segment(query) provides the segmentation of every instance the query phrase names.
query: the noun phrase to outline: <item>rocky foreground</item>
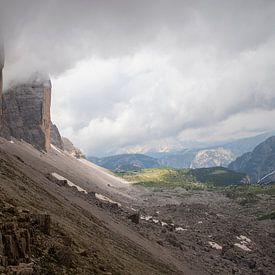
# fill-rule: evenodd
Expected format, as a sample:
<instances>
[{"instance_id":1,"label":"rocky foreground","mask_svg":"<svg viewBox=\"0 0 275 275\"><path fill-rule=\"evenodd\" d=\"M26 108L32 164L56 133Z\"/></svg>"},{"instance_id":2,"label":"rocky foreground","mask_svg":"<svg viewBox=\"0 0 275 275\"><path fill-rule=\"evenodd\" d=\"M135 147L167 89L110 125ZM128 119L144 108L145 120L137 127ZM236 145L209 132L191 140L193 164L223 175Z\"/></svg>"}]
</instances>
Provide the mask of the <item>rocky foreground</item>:
<instances>
[{"instance_id":1,"label":"rocky foreground","mask_svg":"<svg viewBox=\"0 0 275 275\"><path fill-rule=\"evenodd\" d=\"M27 143L14 140L10 141L0 139L0 189L1 213L0 218L2 242L1 259L1 271L5 274L192 274L192 270L196 270L195 274L200 274L201 270L177 259L174 254L154 241L149 240L132 227L132 221L125 217L135 213L130 207L135 199L131 195L134 190L130 185L116 178L105 171L56 148L52 149L47 153L40 152ZM51 222L42 222L35 217L44 217Z\"/></svg>"},{"instance_id":2,"label":"rocky foreground","mask_svg":"<svg viewBox=\"0 0 275 275\"><path fill-rule=\"evenodd\" d=\"M260 200L241 203L218 192L198 191L187 191L182 188L158 191L132 185L109 174L106 170L54 147L47 153L40 152L27 143L0 139L0 197L1 211L0 216L1 232L0 253L1 273L6 274L274 274L275 262L275 226L273 218L257 219L275 208L275 196L269 195L262 196Z\"/></svg>"}]
</instances>

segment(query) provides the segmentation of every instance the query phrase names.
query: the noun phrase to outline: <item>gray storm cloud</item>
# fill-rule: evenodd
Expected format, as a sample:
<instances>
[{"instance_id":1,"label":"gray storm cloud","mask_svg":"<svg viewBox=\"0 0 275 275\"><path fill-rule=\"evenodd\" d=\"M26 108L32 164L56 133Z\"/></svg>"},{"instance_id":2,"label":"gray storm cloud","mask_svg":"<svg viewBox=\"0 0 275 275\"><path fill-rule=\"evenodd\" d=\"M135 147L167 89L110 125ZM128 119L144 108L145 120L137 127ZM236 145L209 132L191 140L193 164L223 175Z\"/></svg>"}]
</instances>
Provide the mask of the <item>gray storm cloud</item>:
<instances>
[{"instance_id":1,"label":"gray storm cloud","mask_svg":"<svg viewBox=\"0 0 275 275\"><path fill-rule=\"evenodd\" d=\"M236 1L204 0L200 1L168 0L113 1L103 0L0 0L0 24L6 52L5 79L7 83L11 80L24 78L34 71L40 70L51 74L54 78L54 117L64 132L88 152L100 153L146 143L160 142L164 139L186 141L199 138L209 129L208 137L224 139L232 136L234 131L241 132L241 128L247 128L243 133L256 132L260 127L255 121L255 112L266 112L273 117L275 101L274 83L275 59L274 49L275 43L275 2L258 0ZM241 120L245 125L232 121L241 114L245 114ZM264 129L268 130L272 127L266 124ZM247 114L251 114L250 124Z\"/></svg>"},{"instance_id":2,"label":"gray storm cloud","mask_svg":"<svg viewBox=\"0 0 275 275\"><path fill-rule=\"evenodd\" d=\"M39 0L0 0L1 27L6 45L7 64L12 64L15 70L16 65L28 69L40 67L52 73L60 73L71 67L79 60L92 55L100 55L107 58L127 54L133 54L147 44L157 43L156 47L161 48L161 44L168 38L176 39L177 46L207 45L211 44L225 47L225 52L230 53L255 47L273 36L274 18L273 20L274 1L208 1L160 0L138 1L118 0L114 1L106 0L49 0L45 1Z\"/></svg>"}]
</instances>

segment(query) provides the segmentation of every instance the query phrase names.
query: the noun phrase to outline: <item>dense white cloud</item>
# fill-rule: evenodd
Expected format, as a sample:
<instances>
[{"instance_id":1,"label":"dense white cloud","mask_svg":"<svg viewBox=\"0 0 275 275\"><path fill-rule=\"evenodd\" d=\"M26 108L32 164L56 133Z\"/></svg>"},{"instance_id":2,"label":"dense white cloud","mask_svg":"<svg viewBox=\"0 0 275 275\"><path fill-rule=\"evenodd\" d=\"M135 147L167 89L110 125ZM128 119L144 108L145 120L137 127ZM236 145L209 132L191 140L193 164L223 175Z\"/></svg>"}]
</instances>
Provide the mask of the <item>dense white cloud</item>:
<instances>
[{"instance_id":1,"label":"dense white cloud","mask_svg":"<svg viewBox=\"0 0 275 275\"><path fill-rule=\"evenodd\" d=\"M53 76L53 119L57 123L63 134L69 137L88 154L104 154L137 148L159 147L159 145L175 147L203 142L219 141L256 134L268 130L274 129L273 123L275 104L275 55L274 51L275 45L275 2L266 0L228 1L213 0L195 1L169 0L133 1L59 0L39 1L29 0L15 1L0 0L2 25L6 47L6 80L22 77L34 70L45 70Z\"/></svg>"},{"instance_id":2,"label":"dense white cloud","mask_svg":"<svg viewBox=\"0 0 275 275\"><path fill-rule=\"evenodd\" d=\"M112 153L119 149L140 145L155 143L155 147L165 139L169 138L171 143L178 142L189 144L191 140L209 142L230 139L243 136L256 134L274 128L271 118L275 109L275 80L273 76L275 65L274 42L269 42L256 49L241 53L233 59L229 58L218 60L215 52L205 50L206 59L201 51L193 53L194 49L186 50L176 62L174 52L164 54L156 51L143 51L131 56L109 60L94 59L81 63L73 70L55 81L56 99L54 106L54 118L62 127L64 133L73 139L91 154ZM181 70L181 59L185 59L185 64L188 70ZM66 123L64 117L68 117L72 119ZM66 96L62 97L65 92Z\"/></svg>"}]
</instances>

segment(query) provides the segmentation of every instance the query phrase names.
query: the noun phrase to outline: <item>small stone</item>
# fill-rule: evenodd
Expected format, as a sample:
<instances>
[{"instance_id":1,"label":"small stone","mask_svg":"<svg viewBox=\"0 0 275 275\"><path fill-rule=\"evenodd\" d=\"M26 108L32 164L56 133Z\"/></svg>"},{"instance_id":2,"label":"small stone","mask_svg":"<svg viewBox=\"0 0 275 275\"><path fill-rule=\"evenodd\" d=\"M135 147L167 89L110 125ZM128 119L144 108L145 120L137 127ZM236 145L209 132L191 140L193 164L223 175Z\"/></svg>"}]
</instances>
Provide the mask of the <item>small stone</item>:
<instances>
[{"instance_id":1,"label":"small stone","mask_svg":"<svg viewBox=\"0 0 275 275\"><path fill-rule=\"evenodd\" d=\"M88 251L85 249L84 249L80 251L79 254L84 257L87 257L88 255Z\"/></svg>"}]
</instances>

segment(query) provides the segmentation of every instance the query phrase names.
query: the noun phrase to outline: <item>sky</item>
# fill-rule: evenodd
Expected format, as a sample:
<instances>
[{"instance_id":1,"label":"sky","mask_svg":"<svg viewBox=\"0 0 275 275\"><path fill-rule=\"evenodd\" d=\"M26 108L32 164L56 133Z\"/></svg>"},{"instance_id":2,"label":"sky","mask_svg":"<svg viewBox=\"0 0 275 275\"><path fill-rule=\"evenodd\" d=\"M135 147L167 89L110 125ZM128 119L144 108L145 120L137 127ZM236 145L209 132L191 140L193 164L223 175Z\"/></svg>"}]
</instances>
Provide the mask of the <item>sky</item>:
<instances>
[{"instance_id":1,"label":"sky","mask_svg":"<svg viewBox=\"0 0 275 275\"><path fill-rule=\"evenodd\" d=\"M6 87L14 80L22 80L33 72L39 70L50 74L53 86L52 91L52 121L58 125L62 135L69 138L88 155L99 156L127 152L145 152L149 150L177 150L187 147L225 141L254 135L275 129L275 1L269 0L204 0L200 1L168 0L43 0L0 0L0 27L5 46L5 69L4 74Z\"/></svg>"}]
</instances>

